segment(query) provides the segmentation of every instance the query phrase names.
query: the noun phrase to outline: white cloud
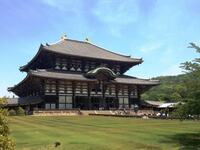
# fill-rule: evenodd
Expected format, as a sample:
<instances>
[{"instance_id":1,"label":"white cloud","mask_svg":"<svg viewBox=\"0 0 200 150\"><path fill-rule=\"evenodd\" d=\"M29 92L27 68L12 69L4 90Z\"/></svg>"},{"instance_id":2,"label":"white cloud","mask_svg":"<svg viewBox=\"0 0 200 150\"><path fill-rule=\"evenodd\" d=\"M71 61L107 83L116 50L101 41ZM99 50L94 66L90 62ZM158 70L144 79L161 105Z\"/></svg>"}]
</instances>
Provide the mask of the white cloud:
<instances>
[{"instance_id":1,"label":"white cloud","mask_svg":"<svg viewBox=\"0 0 200 150\"><path fill-rule=\"evenodd\" d=\"M109 32L115 36L117 36L121 35L121 33L122 29L126 28L126 26L135 22L137 22L139 15L139 10L138 5L134 2L136 1L128 1L130 0L122 1L120 0L116 1L112 2L114 1L100 0L102 1L98 1L95 8L94 8L92 13L96 18L108 27Z\"/></svg>"},{"instance_id":2,"label":"white cloud","mask_svg":"<svg viewBox=\"0 0 200 150\"><path fill-rule=\"evenodd\" d=\"M42 0L43 3L50 6L55 8L61 11L70 12L72 12L76 14L79 14L82 9L81 10L82 6L82 2L81 4L82 1L78 0Z\"/></svg>"},{"instance_id":3,"label":"white cloud","mask_svg":"<svg viewBox=\"0 0 200 150\"><path fill-rule=\"evenodd\" d=\"M142 50L143 53L147 53L158 49L162 47L160 46L164 46L162 45L164 44L159 41L155 42L153 42L147 43L139 48L141 52Z\"/></svg>"}]
</instances>

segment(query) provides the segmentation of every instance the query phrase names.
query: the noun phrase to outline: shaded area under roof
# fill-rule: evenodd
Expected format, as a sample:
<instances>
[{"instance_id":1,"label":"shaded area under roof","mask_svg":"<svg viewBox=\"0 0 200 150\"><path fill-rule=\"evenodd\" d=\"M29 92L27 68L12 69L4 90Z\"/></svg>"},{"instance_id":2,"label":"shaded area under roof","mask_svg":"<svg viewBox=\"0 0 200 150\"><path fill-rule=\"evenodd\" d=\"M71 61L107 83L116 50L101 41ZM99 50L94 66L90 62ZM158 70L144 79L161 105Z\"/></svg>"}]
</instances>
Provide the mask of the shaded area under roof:
<instances>
[{"instance_id":1,"label":"shaded area under roof","mask_svg":"<svg viewBox=\"0 0 200 150\"><path fill-rule=\"evenodd\" d=\"M7 98L6 100L6 104L2 105L3 107L10 106L21 106L30 105L30 104L32 105L41 103L43 100L41 97L37 96L28 96L30 97L15 98Z\"/></svg>"}]
</instances>

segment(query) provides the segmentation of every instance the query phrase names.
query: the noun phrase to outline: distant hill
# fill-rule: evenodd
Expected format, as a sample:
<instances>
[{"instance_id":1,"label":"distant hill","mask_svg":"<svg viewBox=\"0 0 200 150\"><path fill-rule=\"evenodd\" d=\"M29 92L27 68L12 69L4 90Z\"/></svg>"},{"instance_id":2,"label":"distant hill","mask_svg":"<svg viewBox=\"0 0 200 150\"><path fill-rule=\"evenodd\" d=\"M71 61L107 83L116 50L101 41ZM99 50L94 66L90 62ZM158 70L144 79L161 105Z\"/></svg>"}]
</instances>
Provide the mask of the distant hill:
<instances>
[{"instance_id":1,"label":"distant hill","mask_svg":"<svg viewBox=\"0 0 200 150\"><path fill-rule=\"evenodd\" d=\"M159 80L161 84L157 86L152 88L148 91L143 94L142 95L142 99L145 100L162 101L169 102L173 102L182 101L186 98L187 94L187 90L185 85L184 83L185 81L190 79L188 75L184 74L180 75L174 76L161 76L153 78L151 79L154 79Z\"/></svg>"}]
</instances>

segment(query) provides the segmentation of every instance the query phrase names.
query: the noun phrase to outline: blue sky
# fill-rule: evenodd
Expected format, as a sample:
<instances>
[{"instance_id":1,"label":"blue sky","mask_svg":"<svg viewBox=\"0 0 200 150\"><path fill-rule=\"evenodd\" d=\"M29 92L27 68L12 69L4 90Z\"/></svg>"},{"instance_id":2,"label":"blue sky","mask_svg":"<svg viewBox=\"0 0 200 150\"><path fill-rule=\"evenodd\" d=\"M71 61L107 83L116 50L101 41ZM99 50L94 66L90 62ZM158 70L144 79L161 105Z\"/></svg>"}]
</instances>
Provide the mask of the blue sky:
<instances>
[{"instance_id":1,"label":"blue sky","mask_svg":"<svg viewBox=\"0 0 200 150\"><path fill-rule=\"evenodd\" d=\"M148 78L163 75L174 75L182 73L180 68L179 70L180 63L193 59L198 55L193 51L187 48L189 42L194 42L199 43L200 35L200 0L112 0L114 1L106 0L43 0L0 0L0 49L1 53L0 66L1 70L0 77L0 96L10 95L7 91L7 87L12 86L22 80L26 75L26 73L22 73L18 70L20 66L26 64L37 52L40 43L52 43L58 41L63 33L66 33L68 38L82 40L88 37L92 43L105 48L116 52L134 57L143 58L144 63L129 70L127 74L143 78Z\"/></svg>"}]
</instances>

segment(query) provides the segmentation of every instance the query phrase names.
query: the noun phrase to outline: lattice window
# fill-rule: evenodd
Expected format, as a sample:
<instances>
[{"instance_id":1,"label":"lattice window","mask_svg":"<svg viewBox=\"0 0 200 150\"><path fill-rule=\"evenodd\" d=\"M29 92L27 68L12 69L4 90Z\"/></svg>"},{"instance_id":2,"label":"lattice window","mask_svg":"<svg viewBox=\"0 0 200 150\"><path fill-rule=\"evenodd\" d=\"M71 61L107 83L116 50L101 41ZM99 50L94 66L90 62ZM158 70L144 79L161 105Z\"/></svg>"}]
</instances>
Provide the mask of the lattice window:
<instances>
[{"instance_id":1,"label":"lattice window","mask_svg":"<svg viewBox=\"0 0 200 150\"><path fill-rule=\"evenodd\" d=\"M61 84L59 84L59 89L58 87L59 93L60 94L64 94L65 92L65 85Z\"/></svg>"},{"instance_id":2,"label":"lattice window","mask_svg":"<svg viewBox=\"0 0 200 150\"><path fill-rule=\"evenodd\" d=\"M110 95L110 86L108 84L105 92L106 95Z\"/></svg>"},{"instance_id":3,"label":"lattice window","mask_svg":"<svg viewBox=\"0 0 200 150\"><path fill-rule=\"evenodd\" d=\"M66 59L62 59L62 70L67 70L67 63Z\"/></svg>"},{"instance_id":4,"label":"lattice window","mask_svg":"<svg viewBox=\"0 0 200 150\"><path fill-rule=\"evenodd\" d=\"M100 83L95 83L97 84L93 84L90 86L91 90L91 94L95 94L100 95L102 94L102 88Z\"/></svg>"},{"instance_id":5,"label":"lattice window","mask_svg":"<svg viewBox=\"0 0 200 150\"><path fill-rule=\"evenodd\" d=\"M50 109L56 109L56 104L54 103L46 103L45 105L45 109L49 110Z\"/></svg>"},{"instance_id":6,"label":"lattice window","mask_svg":"<svg viewBox=\"0 0 200 150\"><path fill-rule=\"evenodd\" d=\"M66 90L68 94L73 92L72 83L73 82L67 82L66 85Z\"/></svg>"},{"instance_id":7,"label":"lattice window","mask_svg":"<svg viewBox=\"0 0 200 150\"><path fill-rule=\"evenodd\" d=\"M116 88L115 90L115 85L107 85L107 88L105 92L106 95L115 96L116 94L116 90L115 92Z\"/></svg>"},{"instance_id":8,"label":"lattice window","mask_svg":"<svg viewBox=\"0 0 200 150\"><path fill-rule=\"evenodd\" d=\"M82 83L82 92L83 94L87 94L88 92L88 84L86 83Z\"/></svg>"},{"instance_id":9,"label":"lattice window","mask_svg":"<svg viewBox=\"0 0 200 150\"><path fill-rule=\"evenodd\" d=\"M118 101L119 99L119 107L120 109L125 108L129 108L129 101L128 97L119 97Z\"/></svg>"},{"instance_id":10,"label":"lattice window","mask_svg":"<svg viewBox=\"0 0 200 150\"><path fill-rule=\"evenodd\" d=\"M59 96L59 106L58 104L59 109L72 109L72 96Z\"/></svg>"},{"instance_id":11,"label":"lattice window","mask_svg":"<svg viewBox=\"0 0 200 150\"><path fill-rule=\"evenodd\" d=\"M61 60L58 58L56 58L55 67L55 69L60 70L61 68Z\"/></svg>"},{"instance_id":12,"label":"lattice window","mask_svg":"<svg viewBox=\"0 0 200 150\"><path fill-rule=\"evenodd\" d=\"M131 89L130 94L131 97L137 97L138 96L137 89L138 88L133 88L135 89Z\"/></svg>"},{"instance_id":13,"label":"lattice window","mask_svg":"<svg viewBox=\"0 0 200 150\"><path fill-rule=\"evenodd\" d=\"M128 87L129 86L125 85L123 87L123 95L128 95Z\"/></svg>"},{"instance_id":14,"label":"lattice window","mask_svg":"<svg viewBox=\"0 0 200 150\"><path fill-rule=\"evenodd\" d=\"M68 94L72 94L72 83L71 82L67 82L61 81L59 82L58 91L60 95Z\"/></svg>"},{"instance_id":15,"label":"lattice window","mask_svg":"<svg viewBox=\"0 0 200 150\"><path fill-rule=\"evenodd\" d=\"M95 62L91 62L90 64L90 68L91 70L96 68Z\"/></svg>"},{"instance_id":16,"label":"lattice window","mask_svg":"<svg viewBox=\"0 0 200 150\"><path fill-rule=\"evenodd\" d=\"M47 80L45 83L45 95L55 95L56 93L56 82L55 81Z\"/></svg>"},{"instance_id":17,"label":"lattice window","mask_svg":"<svg viewBox=\"0 0 200 150\"><path fill-rule=\"evenodd\" d=\"M119 96L123 95L123 90L122 86L119 86L118 93L118 95L121 95Z\"/></svg>"},{"instance_id":18,"label":"lattice window","mask_svg":"<svg viewBox=\"0 0 200 150\"><path fill-rule=\"evenodd\" d=\"M78 71L82 71L81 66L82 68L81 61L76 61L76 65L75 69Z\"/></svg>"},{"instance_id":19,"label":"lattice window","mask_svg":"<svg viewBox=\"0 0 200 150\"><path fill-rule=\"evenodd\" d=\"M80 94L81 92L81 83L79 82L77 83L76 84L75 91L76 95L77 93Z\"/></svg>"}]
</instances>

